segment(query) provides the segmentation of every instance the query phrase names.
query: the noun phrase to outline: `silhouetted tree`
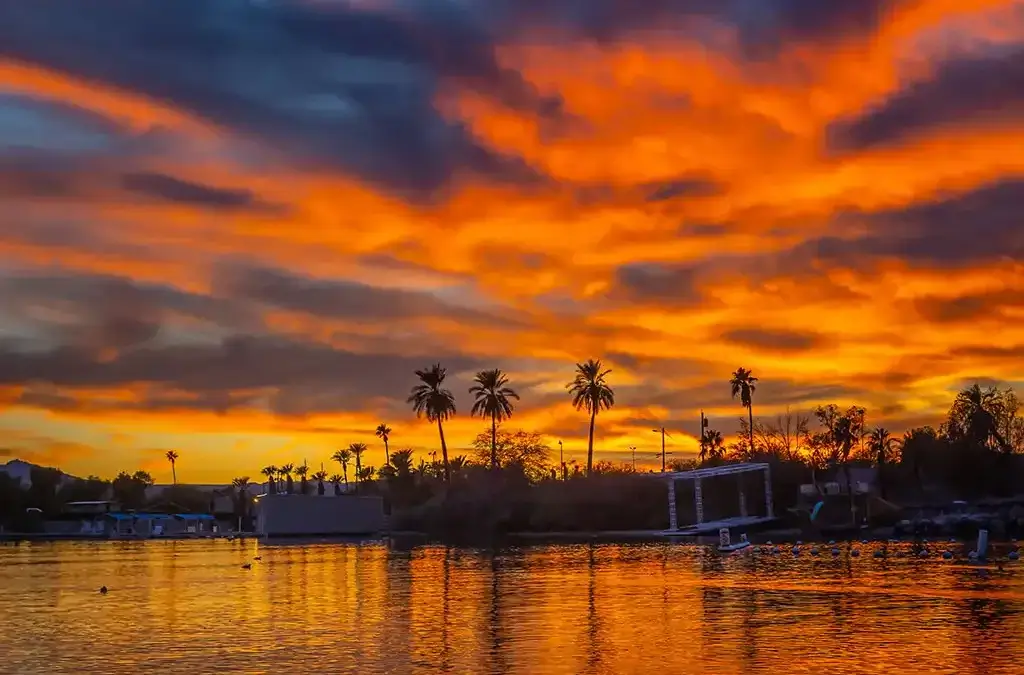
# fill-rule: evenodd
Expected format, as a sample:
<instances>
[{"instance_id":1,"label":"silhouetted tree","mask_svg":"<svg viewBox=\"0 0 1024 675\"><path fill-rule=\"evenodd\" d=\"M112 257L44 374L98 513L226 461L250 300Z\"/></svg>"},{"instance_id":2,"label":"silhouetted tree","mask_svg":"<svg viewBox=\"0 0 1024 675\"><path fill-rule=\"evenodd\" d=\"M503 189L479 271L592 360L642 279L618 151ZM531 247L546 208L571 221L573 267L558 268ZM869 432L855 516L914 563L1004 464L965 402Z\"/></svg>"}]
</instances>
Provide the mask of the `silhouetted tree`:
<instances>
[{"instance_id":1,"label":"silhouetted tree","mask_svg":"<svg viewBox=\"0 0 1024 675\"><path fill-rule=\"evenodd\" d=\"M177 484L176 477L176 462L179 457L178 453L173 450L169 450L164 454L171 466L172 470L172 484L175 485Z\"/></svg>"},{"instance_id":2,"label":"silhouetted tree","mask_svg":"<svg viewBox=\"0 0 1024 675\"><path fill-rule=\"evenodd\" d=\"M268 494L276 494L276 489L275 476L277 476L280 470L275 466L271 465L263 468L260 473L267 477L268 489Z\"/></svg>"},{"instance_id":3,"label":"silhouetted tree","mask_svg":"<svg viewBox=\"0 0 1024 675\"><path fill-rule=\"evenodd\" d=\"M615 402L613 389L608 385L605 378L612 370L603 370L602 364L600 360L591 359L584 363L577 363L575 378L565 386L572 397L572 403L576 410L586 410L590 415L588 443L587 474L591 474L593 467L593 450L595 425L596 417L600 410L613 408Z\"/></svg>"},{"instance_id":4,"label":"silhouetted tree","mask_svg":"<svg viewBox=\"0 0 1024 675\"><path fill-rule=\"evenodd\" d=\"M392 429L382 422L377 427L374 434L383 441L385 448L385 466L390 465L389 440Z\"/></svg>"},{"instance_id":5,"label":"silhouetted tree","mask_svg":"<svg viewBox=\"0 0 1024 675\"><path fill-rule=\"evenodd\" d=\"M450 480L450 467L442 423L456 413L455 400L451 392L443 387L446 376L446 369L435 363L430 369L414 371L421 383L413 387L407 401L411 404L418 417L425 416L429 421L436 422L440 438L446 481Z\"/></svg>"},{"instance_id":6,"label":"silhouetted tree","mask_svg":"<svg viewBox=\"0 0 1024 675\"><path fill-rule=\"evenodd\" d=\"M322 497L325 493L325 487L324 482L328 477L328 473L324 470L320 469L322 470L315 472L312 476L313 479L317 481L317 494Z\"/></svg>"},{"instance_id":7,"label":"silhouetted tree","mask_svg":"<svg viewBox=\"0 0 1024 675\"><path fill-rule=\"evenodd\" d=\"M309 473L309 466L304 462L303 464L295 468L295 473L300 477L300 494L304 495L308 494L309 490L308 480L307 477Z\"/></svg>"},{"instance_id":8,"label":"silhouetted tree","mask_svg":"<svg viewBox=\"0 0 1024 675\"><path fill-rule=\"evenodd\" d=\"M290 463L282 466L279 470L285 485L285 492L292 495L294 486L292 477L292 473L294 470L294 465Z\"/></svg>"},{"instance_id":9,"label":"silhouetted tree","mask_svg":"<svg viewBox=\"0 0 1024 675\"><path fill-rule=\"evenodd\" d=\"M474 383L469 392L474 398L471 415L491 420L491 450L490 465L492 470L497 470L499 465L497 454L497 424L511 417L513 410L512 399L518 400L519 396L514 390L507 386L508 382L506 375L499 369L479 371L474 378Z\"/></svg>"},{"instance_id":10,"label":"silhouetted tree","mask_svg":"<svg viewBox=\"0 0 1024 675\"><path fill-rule=\"evenodd\" d=\"M735 398L739 396L743 407L747 409L748 413L749 434L750 452L754 453L754 437L753 432L754 426L752 412L752 399L755 392L757 379L750 370L740 367L734 372L730 381L732 397Z\"/></svg>"},{"instance_id":11,"label":"silhouetted tree","mask_svg":"<svg viewBox=\"0 0 1024 675\"><path fill-rule=\"evenodd\" d=\"M343 477L347 491L348 485L348 479L347 474L348 464L351 459L352 454L350 450L346 449L339 449L332 456L333 460L340 464L343 470Z\"/></svg>"}]
</instances>

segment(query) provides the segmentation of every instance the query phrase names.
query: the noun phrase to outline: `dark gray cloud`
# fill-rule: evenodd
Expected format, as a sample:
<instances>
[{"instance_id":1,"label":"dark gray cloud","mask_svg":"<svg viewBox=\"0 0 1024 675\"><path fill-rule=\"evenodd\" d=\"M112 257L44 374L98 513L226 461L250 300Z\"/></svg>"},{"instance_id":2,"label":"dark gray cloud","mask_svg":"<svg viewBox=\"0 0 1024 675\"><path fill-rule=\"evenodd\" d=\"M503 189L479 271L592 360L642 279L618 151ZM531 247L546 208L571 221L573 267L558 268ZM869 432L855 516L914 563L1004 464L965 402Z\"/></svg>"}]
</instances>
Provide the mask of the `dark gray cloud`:
<instances>
[{"instance_id":1,"label":"dark gray cloud","mask_svg":"<svg viewBox=\"0 0 1024 675\"><path fill-rule=\"evenodd\" d=\"M1024 291L1005 290L995 292L971 294L955 297L928 296L915 300L914 305L918 313L926 320L937 323L957 323L1004 316L1004 309L1024 309Z\"/></svg>"},{"instance_id":2,"label":"dark gray cloud","mask_svg":"<svg viewBox=\"0 0 1024 675\"><path fill-rule=\"evenodd\" d=\"M852 221L864 233L854 237L832 235L806 241L776 258L779 269L793 271L823 264L829 267L861 268L880 259L897 258L924 265L967 265L998 260L1018 260L1024 257L1024 229L1020 225L1019 206L1024 198L1024 180L1007 179L963 193L950 193L903 208L870 213L845 214L837 220L837 227Z\"/></svg>"},{"instance_id":3,"label":"dark gray cloud","mask_svg":"<svg viewBox=\"0 0 1024 675\"><path fill-rule=\"evenodd\" d=\"M276 207L260 201L252 191L246 189L215 187L173 177L165 174L150 172L135 172L122 175L121 182L123 189L165 202L203 207L221 210L262 210L283 212L285 207Z\"/></svg>"},{"instance_id":4,"label":"dark gray cloud","mask_svg":"<svg viewBox=\"0 0 1024 675\"><path fill-rule=\"evenodd\" d=\"M21 312L45 308L50 316L59 315L59 320L47 323L36 321L48 336L58 344L69 345L88 351L133 348L148 343L156 337L164 323L175 315L237 330L254 330L264 326L258 313L247 307L209 296L186 292L171 286L139 283L123 277L64 273L0 276L0 310L16 316Z\"/></svg>"},{"instance_id":5,"label":"dark gray cloud","mask_svg":"<svg viewBox=\"0 0 1024 675\"><path fill-rule=\"evenodd\" d=\"M792 353L810 350L821 345L823 337L813 333L752 327L741 327L727 330L722 333L720 337L725 340L739 345L768 351Z\"/></svg>"},{"instance_id":6,"label":"dark gray cloud","mask_svg":"<svg viewBox=\"0 0 1024 675\"><path fill-rule=\"evenodd\" d=\"M73 389L130 385L150 385L139 401L116 404L123 407L147 409L204 409L222 412L237 407L263 407L282 415L301 415L315 412L357 409L376 398L403 399L414 382L413 370L428 365L424 358L382 354L362 354L335 349L327 345L280 338L236 335L218 344L159 346L145 346L120 353L112 360L80 348L63 347L44 352L20 352L0 349L0 384L46 383L50 388L42 395L33 392L28 402L67 409L77 398ZM476 370L482 365L474 359L452 354L438 354L438 358L452 371ZM78 401L81 407L90 403Z\"/></svg>"},{"instance_id":7,"label":"dark gray cloud","mask_svg":"<svg viewBox=\"0 0 1024 675\"><path fill-rule=\"evenodd\" d=\"M719 189L718 184L712 180L701 178L693 177L648 184L646 188L646 201L653 203L671 200L684 197L697 197L710 195L716 193Z\"/></svg>"},{"instance_id":8,"label":"dark gray cloud","mask_svg":"<svg viewBox=\"0 0 1024 675\"><path fill-rule=\"evenodd\" d=\"M439 318L474 323L517 323L517 319L505 313L494 314L446 302L427 292L382 288L349 281L333 280L320 280L293 274L284 270L249 266L233 265L222 267L215 276L215 292L222 296L251 301L317 316L341 318L362 321Z\"/></svg>"},{"instance_id":9,"label":"dark gray cloud","mask_svg":"<svg viewBox=\"0 0 1024 675\"><path fill-rule=\"evenodd\" d=\"M74 0L41 0L28 4L12 0L0 0L0 54L145 94L266 142L299 163L340 167L409 197L424 198L441 189L463 171L500 181L533 182L539 177L518 158L503 156L477 143L460 124L447 121L432 107L440 84L448 78L493 95L505 103L550 119L560 114L559 100L539 95L517 74L499 67L490 41L465 18L437 6L420 8L411 16L385 14L338 3L275 2L261 3L196 0L156 0L140 3L117 0L96 0L82 13Z\"/></svg>"},{"instance_id":10,"label":"dark gray cloud","mask_svg":"<svg viewBox=\"0 0 1024 675\"><path fill-rule=\"evenodd\" d=\"M828 130L828 142L830 149L838 151L861 150L900 142L942 127L960 127L981 121L988 122L1003 120L1018 121L1024 118L1024 49L1011 52L974 58L949 61L941 66L930 79L913 83L859 116L834 123Z\"/></svg>"},{"instance_id":11,"label":"dark gray cloud","mask_svg":"<svg viewBox=\"0 0 1024 675\"><path fill-rule=\"evenodd\" d=\"M827 41L842 36L868 34L882 22L887 12L912 0L724 0L646 0L642 2L627 0L490 0L470 5L491 29L502 34L521 33L543 29L606 42L647 30L692 28L687 37L699 40L707 34L706 27L700 24L700 20L712 20L732 25L737 29L743 47L750 56L770 55L781 45L794 41L807 42Z\"/></svg>"},{"instance_id":12,"label":"dark gray cloud","mask_svg":"<svg viewBox=\"0 0 1024 675\"><path fill-rule=\"evenodd\" d=\"M698 302L702 299L698 284L698 268L686 265L665 265L653 263L633 263L619 267L616 271L614 286L610 292L611 296L630 300L670 302L674 304L690 304Z\"/></svg>"}]
</instances>

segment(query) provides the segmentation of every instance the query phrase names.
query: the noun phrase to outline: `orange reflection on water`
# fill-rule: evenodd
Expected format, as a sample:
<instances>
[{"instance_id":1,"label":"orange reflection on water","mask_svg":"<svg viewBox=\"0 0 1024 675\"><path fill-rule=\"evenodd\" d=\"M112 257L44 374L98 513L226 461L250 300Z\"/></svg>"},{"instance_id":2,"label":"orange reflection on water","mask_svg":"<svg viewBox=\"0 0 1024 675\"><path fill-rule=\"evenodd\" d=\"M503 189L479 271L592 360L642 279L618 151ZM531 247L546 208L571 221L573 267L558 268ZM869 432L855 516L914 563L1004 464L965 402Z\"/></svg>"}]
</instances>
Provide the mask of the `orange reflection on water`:
<instances>
[{"instance_id":1,"label":"orange reflection on water","mask_svg":"<svg viewBox=\"0 0 1024 675\"><path fill-rule=\"evenodd\" d=\"M0 547L0 649L3 673L131 673L154 670L164 673L310 671L377 673L607 673L892 672L1017 673L1024 651L1019 639L1024 609L1024 566L983 569L932 558L896 557L872 559L869 546L855 559L844 545L837 557L743 555L724 558L704 547L657 544L553 545L501 550L337 543L258 545L250 541L55 543ZM96 591L104 583L111 589L105 597Z\"/></svg>"}]
</instances>

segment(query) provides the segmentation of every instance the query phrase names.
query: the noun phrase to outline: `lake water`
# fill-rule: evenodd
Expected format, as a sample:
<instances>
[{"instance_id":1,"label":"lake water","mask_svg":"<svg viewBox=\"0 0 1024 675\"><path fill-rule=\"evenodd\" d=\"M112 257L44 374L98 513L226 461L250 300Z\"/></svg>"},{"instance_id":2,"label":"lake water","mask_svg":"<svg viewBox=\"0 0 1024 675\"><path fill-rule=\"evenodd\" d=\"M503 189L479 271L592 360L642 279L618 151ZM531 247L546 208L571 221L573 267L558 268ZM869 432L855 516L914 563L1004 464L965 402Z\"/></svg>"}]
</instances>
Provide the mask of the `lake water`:
<instances>
[{"instance_id":1,"label":"lake water","mask_svg":"<svg viewBox=\"0 0 1024 675\"><path fill-rule=\"evenodd\" d=\"M1002 571L932 558L894 557L874 560L865 546L860 557L739 555L727 558L700 546L660 544L545 545L495 551L434 546L390 547L382 543L265 545L250 541L153 541L145 542L72 542L0 545L0 673L236 673L285 672L534 674L623 673L1021 673L1024 663L1024 563L1011 563ZM249 571L240 566L260 555Z\"/></svg>"}]
</instances>

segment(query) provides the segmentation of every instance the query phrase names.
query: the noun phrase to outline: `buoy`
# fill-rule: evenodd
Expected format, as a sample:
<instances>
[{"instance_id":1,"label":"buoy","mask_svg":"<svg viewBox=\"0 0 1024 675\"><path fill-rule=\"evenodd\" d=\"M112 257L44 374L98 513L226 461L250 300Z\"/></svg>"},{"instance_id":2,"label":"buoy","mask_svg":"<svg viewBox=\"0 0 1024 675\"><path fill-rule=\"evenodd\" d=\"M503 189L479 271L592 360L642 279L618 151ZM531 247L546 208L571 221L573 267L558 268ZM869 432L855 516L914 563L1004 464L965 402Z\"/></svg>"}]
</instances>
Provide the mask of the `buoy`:
<instances>
[{"instance_id":1,"label":"buoy","mask_svg":"<svg viewBox=\"0 0 1024 675\"><path fill-rule=\"evenodd\" d=\"M792 549L793 556L794 555L799 555L800 550L798 546L794 546Z\"/></svg>"},{"instance_id":2,"label":"buoy","mask_svg":"<svg viewBox=\"0 0 1024 675\"><path fill-rule=\"evenodd\" d=\"M953 556L952 552L948 551L944 551L942 555L943 558L948 560L953 558Z\"/></svg>"},{"instance_id":3,"label":"buoy","mask_svg":"<svg viewBox=\"0 0 1024 675\"><path fill-rule=\"evenodd\" d=\"M924 558L928 557L930 553L926 550L921 550L919 553L919 557Z\"/></svg>"},{"instance_id":4,"label":"buoy","mask_svg":"<svg viewBox=\"0 0 1024 675\"><path fill-rule=\"evenodd\" d=\"M775 555L780 553L780 548L777 546L776 546L772 548L771 552L774 556Z\"/></svg>"},{"instance_id":5,"label":"buoy","mask_svg":"<svg viewBox=\"0 0 1024 675\"><path fill-rule=\"evenodd\" d=\"M977 559L978 555L977 551L976 551L971 550L968 554L968 558L973 561Z\"/></svg>"},{"instance_id":6,"label":"buoy","mask_svg":"<svg viewBox=\"0 0 1024 675\"><path fill-rule=\"evenodd\" d=\"M1011 551L1008 555L1009 560L1013 561L1017 561L1019 559L1020 555L1018 551Z\"/></svg>"},{"instance_id":7,"label":"buoy","mask_svg":"<svg viewBox=\"0 0 1024 675\"><path fill-rule=\"evenodd\" d=\"M862 539L861 542L862 545L867 545L868 543L869 542L865 539Z\"/></svg>"},{"instance_id":8,"label":"buoy","mask_svg":"<svg viewBox=\"0 0 1024 675\"><path fill-rule=\"evenodd\" d=\"M108 590L106 586L101 586L99 590L99 593L101 594L105 594L109 591Z\"/></svg>"},{"instance_id":9,"label":"buoy","mask_svg":"<svg viewBox=\"0 0 1024 675\"><path fill-rule=\"evenodd\" d=\"M832 539L827 543L831 546L834 546L836 542L834 541L836 540Z\"/></svg>"},{"instance_id":10,"label":"buoy","mask_svg":"<svg viewBox=\"0 0 1024 675\"><path fill-rule=\"evenodd\" d=\"M841 553L840 552L838 548L833 548L832 551L831 550L833 556L837 556Z\"/></svg>"},{"instance_id":11,"label":"buoy","mask_svg":"<svg viewBox=\"0 0 1024 675\"><path fill-rule=\"evenodd\" d=\"M796 543L797 547L798 546L803 544L802 540L797 540Z\"/></svg>"},{"instance_id":12,"label":"buoy","mask_svg":"<svg viewBox=\"0 0 1024 675\"><path fill-rule=\"evenodd\" d=\"M879 550L874 552L873 557L878 558L882 558L885 556L884 555L883 551Z\"/></svg>"},{"instance_id":13,"label":"buoy","mask_svg":"<svg viewBox=\"0 0 1024 675\"><path fill-rule=\"evenodd\" d=\"M810 552L812 556L816 556L820 553L817 547L812 547L810 551Z\"/></svg>"},{"instance_id":14,"label":"buoy","mask_svg":"<svg viewBox=\"0 0 1024 675\"><path fill-rule=\"evenodd\" d=\"M251 563L246 563L241 566L242 569L247 569L245 570L251 569L252 565Z\"/></svg>"},{"instance_id":15,"label":"buoy","mask_svg":"<svg viewBox=\"0 0 1024 675\"><path fill-rule=\"evenodd\" d=\"M773 545L773 542L770 540L769 539L766 543L766 545L771 546Z\"/></svg>"},{"instance_id":16,"label":"buoy","mask_svg":"<svg viewBox=\"0 0 1024 675\"><path fill-rule=\"evenodd\" d=\"M854 557L859 557L860 553L858 549L852 549L851 552L851 556Z\"/></svg>"}]
</instances>

